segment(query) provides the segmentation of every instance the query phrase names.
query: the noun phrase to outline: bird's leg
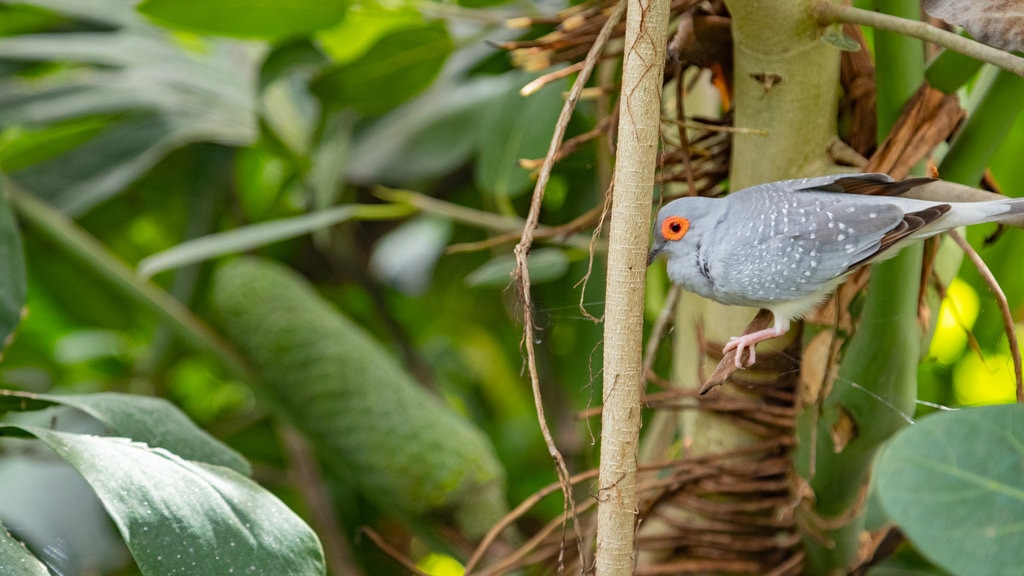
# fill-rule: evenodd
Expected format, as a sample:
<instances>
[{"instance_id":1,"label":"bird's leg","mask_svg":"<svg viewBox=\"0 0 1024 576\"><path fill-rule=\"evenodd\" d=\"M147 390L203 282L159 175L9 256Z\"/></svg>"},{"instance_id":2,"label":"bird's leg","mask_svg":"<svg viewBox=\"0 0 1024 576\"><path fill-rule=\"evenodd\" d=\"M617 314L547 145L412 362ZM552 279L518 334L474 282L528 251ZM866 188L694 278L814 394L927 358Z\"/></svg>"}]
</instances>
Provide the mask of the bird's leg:
<instances>
[{"instance_id":1,"label":"bird's leg","mask_svg":"<svg viewBox=\"0 0 1024 576\"><path fill-rule=\"evenodd\" d=\"M783 317L781 318L777 317L773 327L736 337L731 337L729 341L723 349L723 353L728 353L731 349L736 349L735 364L737 368L744 368L742 359L744 350L749 348L749 362L745 365L749 366L754 364L756 359L756 344L762 341L777 337L787 333L790 327L790 323L788 319Z\"/></svg>"}]
</instances>

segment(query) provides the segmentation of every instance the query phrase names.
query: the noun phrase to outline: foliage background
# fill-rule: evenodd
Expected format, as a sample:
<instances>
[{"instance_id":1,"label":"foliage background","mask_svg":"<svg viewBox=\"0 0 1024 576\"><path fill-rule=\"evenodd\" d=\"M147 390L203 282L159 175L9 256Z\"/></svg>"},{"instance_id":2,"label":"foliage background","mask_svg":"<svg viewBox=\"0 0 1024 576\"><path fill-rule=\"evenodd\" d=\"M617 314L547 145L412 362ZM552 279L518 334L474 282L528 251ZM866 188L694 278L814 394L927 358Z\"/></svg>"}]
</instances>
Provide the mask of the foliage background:
<instances>
[{"instance_id":1,"label":"foliage background","mask_svg":"<svg viewBox=\"0 0 1024 576\"><path fill-rule=\"evenodd\" d=\"M567 83L554 82L525 100L517 92L537 74L519 71L491 42L548 31L504 29L504 18L521 12L547 14L549 5L491 6L485 0L457 4L294 1L286 9L226 0L195 6L179 1L40 1L22 4L0 3L0 157L9 203L18 214L27 271L26 316L0 364L1 387L30 392L88 393L112 391L165 398L253 463L254 478L315 524L317 490L297 469L307 451L237 370L229 350L195 329L188 311L164 308L145 296L149 280L211 324L210 281L215 266L241 252L255 252L286 264L314 282L321 294L380 341L415 378L488 435L508 476L508 503L516 504L556 479L523 376L515 294L508 290L512 242L525 210L532 178L516 162L544 155ZM586 284L588 230L571 230L534 249L531 272L540 322L538 346L547 414L572 471L596 466L596 431L577 413L599 402L600 328L579 310L601 316L603 288L600 256ZM921 398L944 407L1013 401L998 315L976 276L967 271L950 289L952 303L938 313L940 330L919 378ZM462 542L428 519L413 527L379 510L342 478L327 475L322 480L341 537L327 543L348 546L351 558L327 557L336 572L343 562L372 574L401 573L358 530L368 524L425 565L438 560L431 550L465 556ZM601 204L609 179L609 143L600 137L558 163L545 197L543 224L561 226ZM108 525L96 503L78 496L82 483L67 470L39 473L17 468L18 447L5 447L2 480L21 487L45 480L69 499L5 501L0 520L32 518L44 525L75 503L85 526ZM108 531L60 535L50 562L83 562L64 566L69 573L95 565L113 573L134 573L122 547ZM1002 133L987 165L1008 194L1023 189L1016 166L1024 137L1018 106L989 105ZM1023 296L1018 255L1024 242L1012 234L986 253L1017 310ZM985 69L962 90L966 102L980 106L994 84L1020 82ZM570 136L585 133L609 112L608 100L587 100L570 124ZM528 535L561 510L562 502L551 496L518 525ZM648 288L650 321L658 312L665 281L656 268ZM24 209L26 194L53 209L34 219ZM96 253L76 240L79 232L97 239ZM964 328L972 328L979 355L971 351ZM119 277L118 262L125 262L136 274ZM668 372L664 356L654 369ZM506 242L489 241L512 231Z\"/></svg>"}]
</instances>

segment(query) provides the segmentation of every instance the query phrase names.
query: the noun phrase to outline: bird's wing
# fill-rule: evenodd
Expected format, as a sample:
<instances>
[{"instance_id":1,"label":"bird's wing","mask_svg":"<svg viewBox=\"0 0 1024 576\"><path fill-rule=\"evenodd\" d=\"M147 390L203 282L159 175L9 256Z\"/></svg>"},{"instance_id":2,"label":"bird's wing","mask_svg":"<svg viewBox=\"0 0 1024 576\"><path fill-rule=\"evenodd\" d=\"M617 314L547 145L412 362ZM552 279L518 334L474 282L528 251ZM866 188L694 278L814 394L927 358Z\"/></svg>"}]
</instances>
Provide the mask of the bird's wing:
<instances>
[{"instance_id":1,"label":"bird's wing","mask_svg":"<svg viewBox=\"0 0 1024 576\"><path fill-rule=\"evenodd\" d=\"M745 193L739 192L730 197L733 225L719 230L720 243L714 250L716 257L712 264L717 289L726 302L765 306L769 303L808 298L831 290L835 280L870 260L930 220L925 217L910 217L898 205L855 195L825 192L807 193L778 188Z\"/></svg>"},{"instance_id":2,"label":"bird's wing","mask_svg":"<svg viewBox=\"0 0 1024 576\"><path fill-rule=\"evenodd\" d=\"M912 178L894 182L888 175L877 173L866 173L840 177L824 183L809 182L807 186L800 188L796 192L807 191L832 192L876 196L901 196L915 188L935 181L935 178Z\"/></svg>"}]
</instances>

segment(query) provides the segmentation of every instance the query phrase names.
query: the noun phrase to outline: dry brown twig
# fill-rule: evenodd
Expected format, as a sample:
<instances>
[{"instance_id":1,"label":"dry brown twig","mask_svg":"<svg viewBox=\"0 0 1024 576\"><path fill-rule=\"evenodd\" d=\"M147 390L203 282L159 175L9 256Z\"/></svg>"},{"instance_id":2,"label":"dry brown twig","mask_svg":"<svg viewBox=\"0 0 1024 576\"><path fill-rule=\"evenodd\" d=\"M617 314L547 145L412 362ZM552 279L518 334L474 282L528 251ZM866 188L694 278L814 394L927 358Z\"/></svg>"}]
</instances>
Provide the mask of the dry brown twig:
<instances>
[{"instance_id":1,"label":"dry brown twig","mask_svg":"<svg viewBox=\"0 0 1024 576\"><path fill-rule=\"evenodd\" d=\"M412 574L416 576L429 576L431 575L421 570L404 555L400 552L391 546L378 534L371 528L365 526L361 528L361 532L367 536L378 548L388 556L401 565Z\"/></svg>"},{"instance_id":2,"label":"dry brown twig","mask_svg":"<svg viewBox=\"0 0 1024 576\"><path fill-rule=\"evenodd\" d=\"M1005 294L989 268L969 243L955 229L945 233L961 247L974 265L994 295L1000 309L1013 361L1016 383L1016 398L1018 403L1024 403L1024 374L1019 344L1017 340L1014 322Z\"/></svg>"}]
</instances>

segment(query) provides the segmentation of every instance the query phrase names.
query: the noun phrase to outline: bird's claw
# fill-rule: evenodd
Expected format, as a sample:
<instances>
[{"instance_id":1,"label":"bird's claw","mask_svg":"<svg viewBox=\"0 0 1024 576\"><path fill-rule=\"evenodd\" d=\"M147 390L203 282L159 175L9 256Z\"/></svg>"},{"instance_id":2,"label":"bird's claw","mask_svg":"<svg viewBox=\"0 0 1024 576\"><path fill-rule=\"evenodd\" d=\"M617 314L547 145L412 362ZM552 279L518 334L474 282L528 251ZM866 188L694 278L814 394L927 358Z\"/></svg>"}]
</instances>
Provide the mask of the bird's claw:
<instances>
[{"instance_id":1,"label":"bird's claw","mask_svg":"<svg viewBox=\"0 0 1024 576\"><path fill-rule=\"evenodd\" d=\"M736 350L735 361L735 365L739 370L754 364L756 360L756 340L750 343L749 339L743 336L730 337L729 341L723 349L723 353L727 353L734 349ZM749 350L749 361L744 365L743 358L744 350Z\"/></svg>"}]
</instances>

